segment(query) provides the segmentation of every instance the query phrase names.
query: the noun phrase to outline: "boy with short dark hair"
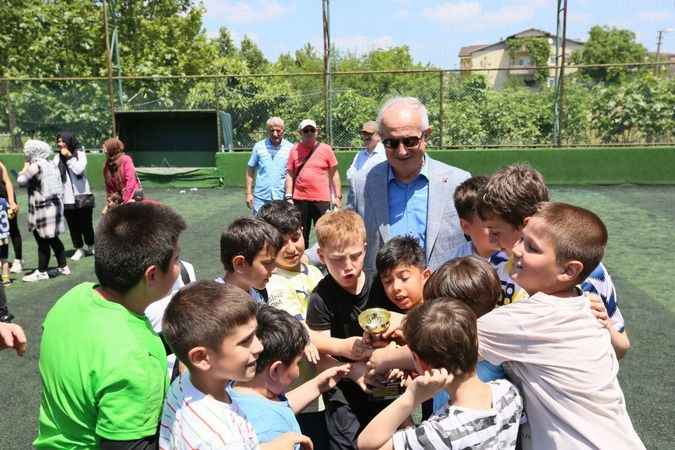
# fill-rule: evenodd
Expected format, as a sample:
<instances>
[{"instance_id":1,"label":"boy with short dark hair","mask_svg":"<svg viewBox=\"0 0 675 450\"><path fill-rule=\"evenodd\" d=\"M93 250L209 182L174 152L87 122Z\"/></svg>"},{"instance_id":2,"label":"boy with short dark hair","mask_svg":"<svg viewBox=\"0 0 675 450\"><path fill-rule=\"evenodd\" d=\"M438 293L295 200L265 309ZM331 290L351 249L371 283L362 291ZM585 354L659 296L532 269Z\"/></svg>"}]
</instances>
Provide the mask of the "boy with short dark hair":
<instances>
[{"instance_id":1,"label":"boy with short dark hair","mask_svg":"<svg viewBox=\"0 0 675 450\"><path fill-rule=\"evenodd\" d=\"M335 338L346 345L336 346L333 339L331 345L325 345L320 340L315 342L320 351L354 360L367 358L370 352L362 343L363 331L358 322L359 313L371 307L387 307L387 301L381 290L373 287L377 280L376 275L366 273L363 269L366 232L363 219L353 210L339 210L323 215L316 224L316 233L319 246L318 252L329 273L317 286L311 297L307 317L307 325L325 338ZM335 389L324 395L326 406L326 421L330 438L330 449L355 449L357 434L388 402L368 395L356 384L348 380L342 380ZM352 364L351 378L358 371L365 372L365 364Z\"/></svg>"},{"instance_id":2,"label":"boy with short dark hair","mask_svg":"<svg viewBox=\"0 0 675 450\"><path fill-rule=\"evenodd\" d=\"M251 380L237 383L236 388L231 392L233 400L241 409L248 420L254 427L260 443L269 442L285 432L301 433L300 425L295 415L300 413L311 402L336 385L339 380L349 372L349 365L335 366L323 371L317 376L286 393L291 384L300 376L300 362L304 355L304 349L310 339L303 324L285 311L266 305L259 305L256 315L257 329L256 334L263 347L256 364L256 376Z\"/></svg>"},{"instance_id":3,"label":"boy with short dark hair","mask_svg":"<svg viewBox=\"0 0 675 450\"><path fill-rule=\"evenodd\" d=\"M255 431L232 398L231 383L235 381L248 381L255 375L257 360L263 348L256 335L256 305L245 291L231 284L208 281L197 281L183 288L175 295L165 311L163 329L165 337L181 362L187 367L187 371L173 382L166 397L160 427L160 448L183 450L198 448L276 449L281 448L290 450L296 444L310 445L308 439L296 433L285 433L266 445L259 446Z\"/></svg>"},{"instance_id":4,"label":"boy with short dark hair","mask_svg":"<svg viewBox=\"0 0 675 450\"><path fill-rule=\"evenodd\" d=\"M405 393L391 404L369 423L359 437L359 449L432 449L479 448L514 449L522 407L522 401L516 388L505 379L484 383L478 378L475 369L478 353L476 317L472 310L462 302L452 298L442 298L428 301L409 312L404 323L403 332L413 354L415 365L420 376L409 382ZM453 401L418 426L398 429L415 408L444 388Z\"/></svg>"},{"instance_id":5,"label":"boy with short dark hair","mask_svg":"<svg viewBox=\"0 0 675 450\"><path fill-rule=\"evenodd\" d=\"M488 177L484 176L474 176L459 184L455 190L453 197L455 208L458 214L460 225L464 233L468 240L466 243L455 248L449 259L471 255L477 255L484 258L488 258L499 249L496 244L492 243L489 236L489 231L477 211L478 196L480 191L488 182Z\"/></svg>"},{"instance_id":6,"label":"boy with short dark hair","mask_svg":"<svg viewBox=\"0 0 675 450\"><path fill-rule=\"evenodd\" d=\"M492 176L480 193L477 208L479 214L489 229L491 238L503 251L493 255L490 261L496 269L501 281L504 294L502 304L508 304L527 297L528 293L515 283L509 274L512 270L511 249L521 237L525 219L536 212L538 203L549 201L549 191L540 172L525 164L515 164L501 168ZM599 263L581 283L582 291L598 295L590 297L593 310L598 318L610 331L612 343L620 360L631 346L625 330L624 320L618 306L617 294L611 278L603 264Z\"/></svg>"},{"instance_id":7,"label":"boy with short dark hair","mask_svg":"<svg viewBox=\"0 0 675 450\"><path fill-rule=\"evenodd\" d=\"M38 436L34 443L37 448L62 449L69 448L156 448L157 430L167 383L167 365L164 345L143 314L149 304L167 294L178 274L178 237L186 226L182 218L166 206L137 202L123 205L107 213L98 225L95 253L95 272L100 284L83 283L70 290L51 309L44 322L40 356L40 373L43 385Z\"/></svg>"},{"instance_id":8,"label":"boy with short dark hair","mask_svg":"<svg viewBox=\"0 0 675 450\"><path fill-rule=\"evenodd\" d=\"M607 240L607 230L598 216L587 210L567 204L542 202L533 215L525 219L520 239L513 248L514 262L513 280L533 295L528 298L496 309L478 320L479 354L494 365L508 362L507 369L510 377L520 388L524 396L530 431L523 433L523 448L536 450L591 448L636 449L644 447L634 430L626 409L625 400L617 379L619 364L607 330L593 315L587 296L578 286L602 260Z\"/></svg>"},{"instance_id":9,"label":"boy with short dark hair","mask_svg":"<svg viewBox=\"0 0 675 450\"><path fill-rule=\"evenodd\" d=\"M386 296L393 305L396 312L404 313L422 302L424 285L431 275L431 271L426 265L426 259L423 251L417 239L410 235L393 237L378 252L376 256L376 268Z\"/></svg>"},{"instance_id":10,"label":"boy with short dark hair","mask_svg":"<svg viewBox=\"0 0 675 450\"><path fill-rule=\"evenodd\" d=\"M275 267L275 259L278 249L282 247L282 238L275 228L269 224L257 218L243 217L233 221L223 232L220 239L220 258L225 272L223 277L219 277L214 281L231 283L249 293L254 300L259 303L266 303L268 299L265 288Z\"/></svg>"}]
</instances>

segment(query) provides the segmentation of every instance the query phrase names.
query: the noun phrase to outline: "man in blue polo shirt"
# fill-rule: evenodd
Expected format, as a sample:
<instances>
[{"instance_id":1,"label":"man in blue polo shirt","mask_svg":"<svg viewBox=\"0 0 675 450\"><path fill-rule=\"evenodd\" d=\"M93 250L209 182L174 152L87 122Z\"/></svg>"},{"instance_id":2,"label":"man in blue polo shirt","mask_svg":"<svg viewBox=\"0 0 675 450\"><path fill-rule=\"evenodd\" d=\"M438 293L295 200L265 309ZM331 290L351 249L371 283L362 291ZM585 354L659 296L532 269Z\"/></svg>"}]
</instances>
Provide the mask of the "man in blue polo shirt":
<instances>
[{"instance_id":1,"label":"man in blue polo shirt","mask_svg":"<svg viewBox=\"0 0 675 450\"><path fill-rule=\"evenodd\" d=\"M264 204L274 200L284 200L284 193L287 162L292 143L284 139L284 121L278 117L271 117L267 122L268 138L257 142L253 147L246 171L246 206L251 209L254 215ZM253 187L255 182L255 190Z\"/></svg>"}]
</instances>

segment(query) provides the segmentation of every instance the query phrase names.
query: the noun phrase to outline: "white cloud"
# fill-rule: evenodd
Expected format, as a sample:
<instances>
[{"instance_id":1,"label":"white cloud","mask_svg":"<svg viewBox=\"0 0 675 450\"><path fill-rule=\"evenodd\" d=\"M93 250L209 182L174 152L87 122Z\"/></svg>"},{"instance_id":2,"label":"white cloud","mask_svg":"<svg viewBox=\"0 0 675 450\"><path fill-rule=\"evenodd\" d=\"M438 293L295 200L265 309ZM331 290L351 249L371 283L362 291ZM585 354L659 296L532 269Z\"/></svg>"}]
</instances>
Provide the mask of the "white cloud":
<instances>
[{"instance_id":1,"label":"white cloud","mask_svg":"<svg viewBox=\"0 0 675 450\"><path fill-rule=\"evenodd\" d=\"M465 29L484 29L490 27L510 25L523 22L530 22L534 19L536 10L550 6L547 0L514 0L500 7L491 7L488 2L481 3L477 1L454 1L446 2L435 7L423 8L422 16L431 21L444 25L456 26Z\"/></svg>"},{"instance_id":2,"label":"white cloud","mask_svg":"<svg viewBox=\"0 0 675 450\"><path fill-rule=\"evenodd\" d=\"M284 16L292 10L292 7L282 5L276 0L262 1L264 0L246 1L216 0L205 0L206 16L218 21L228 23L247 24L264 23L269 22Z\"/></svg>"},{"instance_id":3,"label":"white cloud","mask_svg":"<svg viewBox=\"0 0 675 450\"><path fill-rule=\"evenodd\" d=\"M638 13L639 20L647 22L661 22L666 20L672 17L672 15L669 11L665 10L652 10L650 11L642 11Z\"/></svg>"},{"instance_id":4,"label":"white cloud","mask_svg":"<svg viewBox=\"0 0 675 450\"><path fill-rule=\"evenodd\" d=\"M359 54L366 53L376 49L389 48L393 46L393 40L391 36L381 36L372 38L361 35L354 35L352 36L340 36L333 38L333 43L335 47L342 50L347 50Z\"/></svg>"},{"instance_id":5,"label":"white cloud","mask_svg":"<svg viewBox=\"0 0 675 450\"><path fill-rule=\"evenodd\" d=\"M577 26L582 25L587 25L591 23L592 16L588 13L570 12L568 16L568 22Z\"/></svg>"}]
</instances>

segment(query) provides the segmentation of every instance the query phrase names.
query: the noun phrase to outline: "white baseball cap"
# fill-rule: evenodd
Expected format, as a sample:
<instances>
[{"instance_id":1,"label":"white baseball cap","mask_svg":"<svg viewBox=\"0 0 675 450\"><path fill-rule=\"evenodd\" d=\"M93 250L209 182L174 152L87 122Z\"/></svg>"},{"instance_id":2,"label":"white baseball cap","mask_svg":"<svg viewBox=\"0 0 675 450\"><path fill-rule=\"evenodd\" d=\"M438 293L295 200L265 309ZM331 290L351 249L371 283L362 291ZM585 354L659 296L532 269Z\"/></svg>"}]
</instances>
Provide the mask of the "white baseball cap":
<instances>
[{"instance_id":1,"label":"white baseball cap","mask_svg":"<svg viewBox=\"0 0 675 450\"><path fill-rule=\"evenodd\" d=\"M300 122L300 124L297 130L301 131L305 128L309 126L310 126L316 129L317 127L316 122L313 120L309 119L305 119Z\"/></svg>"}]
</instances>

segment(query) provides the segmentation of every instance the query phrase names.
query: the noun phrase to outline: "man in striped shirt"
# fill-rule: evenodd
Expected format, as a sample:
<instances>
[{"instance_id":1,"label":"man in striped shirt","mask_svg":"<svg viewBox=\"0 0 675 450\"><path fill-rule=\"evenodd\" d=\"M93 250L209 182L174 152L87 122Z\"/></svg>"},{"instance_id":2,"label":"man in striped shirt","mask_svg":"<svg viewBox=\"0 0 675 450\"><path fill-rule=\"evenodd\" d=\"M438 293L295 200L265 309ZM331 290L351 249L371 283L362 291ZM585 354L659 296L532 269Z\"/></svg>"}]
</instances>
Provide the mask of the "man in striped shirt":
<instances>
[{"instance_id":1,"label":"man in striped shirt","mask_svg":"<svg viewBox=\"0 0 675 450\"><path fill-rule=\"evenodd\" d=\"M407 314L403 327L404 336L412 352L417 371L422 374L409 383L406 392L381 412L360 434L358 444L360 450L380 449L419 450L481 449L510 450L515 449L519 423L523 405L519 392L509 381L502 379L484 383L477 377L476 370L478 347L476 316L468 306L459 300L441 298L420 305ZM397 430L402 423L406 421L414 409L441 389L445 389L453 401L418 426Z\"/></svg>"}]
</instances>

